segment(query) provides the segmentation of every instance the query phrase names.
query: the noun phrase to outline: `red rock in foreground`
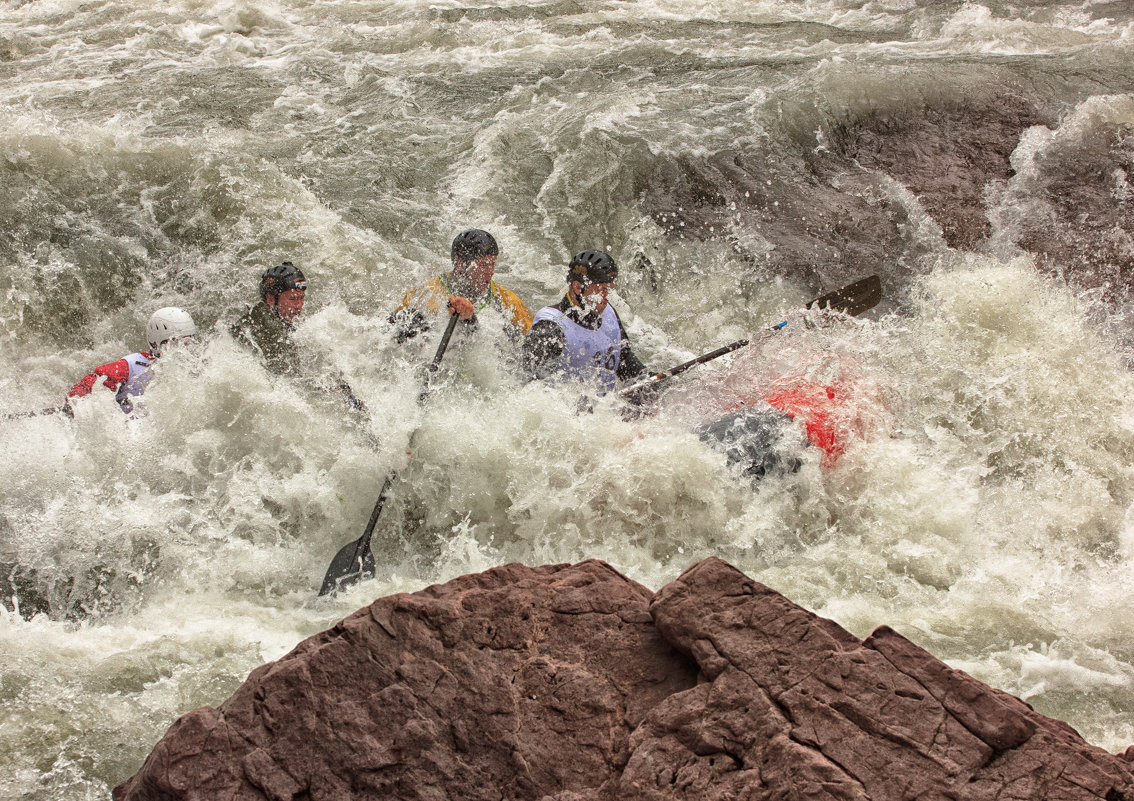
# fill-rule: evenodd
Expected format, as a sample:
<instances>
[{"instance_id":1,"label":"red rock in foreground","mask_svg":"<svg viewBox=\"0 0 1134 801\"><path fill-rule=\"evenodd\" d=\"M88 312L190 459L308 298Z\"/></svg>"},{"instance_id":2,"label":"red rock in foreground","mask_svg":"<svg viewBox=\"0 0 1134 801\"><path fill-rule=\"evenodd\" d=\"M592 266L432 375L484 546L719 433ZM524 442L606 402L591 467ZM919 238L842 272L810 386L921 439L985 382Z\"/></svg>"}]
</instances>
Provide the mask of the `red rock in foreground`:
<instances>
[{"instance_id":1,"label":"red rock in foreground","mask_svg":"<svg viewBox=\"0 0 1134 801\"><path fill-rule=\"evenodd\" d=\"M176 722L137 774L114 790L116 801L195 799L310 801L333 799L544 799L551 801L612 801L616 799L1045 799L1134 801L1130 762L1085 743L1069 726L1037 714L1021 701L955 671L885 626L862 642L831 622L817 617L720 561L709 558L654 595L600 562L536 568L510 565L415 592L381 599L252 673L240 690L218 708L199 708Z\"/></svg>"},{"instance_id":2,"label":"red rock in foreground","mask_svg":"<svg viewBox=\"0 0 1134 801\"><path fill-rule=\"evenodd\" d=\"M1134 799L1134 786L1127 762L1088 744L1068 725L1035 713L1027 704L949 667L886 626L862 642L833 623L811 614L717 559L700 563L659 592L650 608L661 635L697 660L705 683L670 697L652 712L631 738L632 755L622 777L622 798L711 799L1000 799Z\"/></svg>"},{"instance_id":3,"label":"red rock in foreground","mask_svg":"<svg viewBox=\"0 0 1134 801\"><path fill-rule=\"evenodd\" d=\"M203 707L177 720L135 777L115 790L115 799L273 799L466 799L539 798L553 792L589 789L618 774L627 757L629 736L647 712L670 695L695 685L696 667L659 638L647 608L653 593L597 561L535 569L511 564L417 592L384 597L303 643L281 659L256 669L238 691L218 708Z\"/></svg>"}]
</instances>

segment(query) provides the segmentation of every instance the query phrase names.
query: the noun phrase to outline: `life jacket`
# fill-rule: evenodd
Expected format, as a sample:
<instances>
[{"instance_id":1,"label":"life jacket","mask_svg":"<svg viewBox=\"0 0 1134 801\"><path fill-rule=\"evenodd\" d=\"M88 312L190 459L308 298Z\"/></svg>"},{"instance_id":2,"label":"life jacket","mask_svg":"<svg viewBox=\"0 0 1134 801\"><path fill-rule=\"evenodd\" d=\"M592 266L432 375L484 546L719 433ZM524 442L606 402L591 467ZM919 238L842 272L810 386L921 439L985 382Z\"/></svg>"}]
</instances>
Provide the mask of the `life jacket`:
<instances>
[{"instance_id":1,"label":"life jacket","mask_svg":"<svg viewBox=\"0 0 1134 801\"><path fill-rule=\"evenodd\" d=\"M593 330L579 324L558 308L551 306L540 309L534 317L533 324L545 320L554 321L565 333L565 343L560 370L564 376L583 381L597 380L603 394L614 389L621 357L622 333L618 318L612 306L608 304L602 313L599 327Z\"/></svg>"},{"instance_id":2,"label":"life jacket","mask_svg":"<svg viewBox=\"0 0 1134 801\"><path fill-rule=\"evenodd\" d=\"M504 316L509 325L518 332L525 335L529 332L533 321L530 313L516 294L492 280L485 294L473 312L479 312L491 306L499 310ZM441 274L431 279L421 286L407 292L398 307L394 310L394 314L406 310L416 310L438 316L446 308L448 296L454 293L450 287L447 275Z\"/></svg>"},{"instance_id":3,"label":"life jacket","mask_svg":"<svg viewBox=\"0 0 1134 801\"><path fill-rule=\"evenodd\" d=\"M115 392L115 399L126 414L133 412L133 403L130 398L142 395L152 375L151 366L155 358L151 352L140 352L97 367L71 388L67 397L82 397L90 393L100 378L104 379L103 384Z\"/></svg>"},{"instance_id":4,"label":"life jacket","mask_svg":"<svg viewBox=\"0 0 1134 801\"><path fill-rule=\"evenodd\" d=\"M134 408L131 398L141 396L153 375L151 367L155 359L149 352L131 354L124 359L127 363L129 371L127 379L119 385L115 395L115 399L125 413L130 414Z\"/></svg>"}]
</instances>

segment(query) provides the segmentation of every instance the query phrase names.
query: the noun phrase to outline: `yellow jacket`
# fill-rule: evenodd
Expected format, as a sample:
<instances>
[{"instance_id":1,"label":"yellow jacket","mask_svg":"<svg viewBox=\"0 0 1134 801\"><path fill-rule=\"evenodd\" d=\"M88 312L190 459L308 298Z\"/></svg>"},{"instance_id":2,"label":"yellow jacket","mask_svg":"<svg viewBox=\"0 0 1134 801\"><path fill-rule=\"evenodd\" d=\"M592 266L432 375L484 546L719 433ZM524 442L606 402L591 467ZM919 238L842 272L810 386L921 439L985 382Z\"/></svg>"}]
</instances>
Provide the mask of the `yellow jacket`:
<instances>
[{"instance_id":1,"label":"yellow jacket","mask_svg":"<svg viewBox=\"0 0 1134 801\"><path fill-rule=\"evenodd\" d=\"M399 313L405 311L427 313L435 316L441 314L447 307L448 297L454 293L449 289L446 275L442 274L431 279L421 286L408 291L400 304L391 315L392 319L402 317ZM500 310L516 333L526 335L530 331L533 316L516 294L491 280L487 292L476 307L477 312L491 305Z\"/></svg>"}]
</instances>

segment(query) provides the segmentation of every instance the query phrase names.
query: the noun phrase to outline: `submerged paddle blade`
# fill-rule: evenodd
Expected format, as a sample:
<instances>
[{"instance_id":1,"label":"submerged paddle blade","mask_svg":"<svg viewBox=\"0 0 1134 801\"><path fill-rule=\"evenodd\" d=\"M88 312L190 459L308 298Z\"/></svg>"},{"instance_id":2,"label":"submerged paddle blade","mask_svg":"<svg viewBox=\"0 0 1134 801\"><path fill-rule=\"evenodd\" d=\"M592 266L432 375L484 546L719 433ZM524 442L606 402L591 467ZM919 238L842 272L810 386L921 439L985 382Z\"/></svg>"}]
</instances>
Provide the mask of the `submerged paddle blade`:
<instances>
[{"instance_id":1,"label":"submerged paddle blade","mask_svg":"<svg viewBox=\"0 0 1134 801\"><path fill-rule=\"evenodd\" d=\"M376 575L376 565L370 544L372 535L394 481L395 473L390 471L387 475L363 534L359 539L346 545L336 554L326 572L319 594L323 596L359 582L364 578L370 578ZM434 357L428 368L427 376L437 370L455 329L459 316L451 311L447 327ZM424 401L429 391L429 385L427 380L418 398L419 405ZM411 443L414 435L410 434Z\"/></svg>"},{"instance_id":2,"label":"submerged paddle blade","mask_svg":"<svg viewBox=\"0 0 1134 801\"><path fill-rule=\"evenodd\" d=\"M376 574L375 559L368 543L363 546L362 540L356 540L343 547L334 557L325 575L320 591L319 596L335 593L339 590L353 585L364 579L373 578Z\"/></svg>"},{"instance_id":3,"label":"submerged paddle blade","mask_svg":"<svg viewBox=\"0 0 1134 801\"><path fill-rule=\"evenodd\" d=\"M5 415L5 419L9 420L22 419L45 415L60 413L72 418L74 417L74 413L70 405L65 405L61 407L52 407L39 410L11 413Z\"/></svg>"},{"instance_id":4,"label":"submerged paddle blade","mask_svg":"<svg viewBox=\"0 0 1134 801\"><path fill-rule=\"evenodd\" d=\"M851 316L856 316L876 306L881 300L883 295L881 281L879 275L873 275L816 298L807 304L807 308L829 309L842 312Z\"/></svg>"}]
</instances>

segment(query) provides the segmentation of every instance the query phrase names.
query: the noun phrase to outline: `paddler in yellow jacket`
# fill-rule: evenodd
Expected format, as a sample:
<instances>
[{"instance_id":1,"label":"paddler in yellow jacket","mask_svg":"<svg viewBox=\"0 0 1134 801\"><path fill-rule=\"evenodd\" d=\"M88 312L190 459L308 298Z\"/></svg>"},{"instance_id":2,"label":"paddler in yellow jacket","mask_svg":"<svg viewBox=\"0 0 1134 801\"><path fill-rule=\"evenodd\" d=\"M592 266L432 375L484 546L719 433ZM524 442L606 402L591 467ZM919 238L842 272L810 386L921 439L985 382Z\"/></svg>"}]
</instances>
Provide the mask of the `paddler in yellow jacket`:
<instances>
[{"instance_id":1,"label":"paddler in yellow jacket","mask_svg":"<svg viewBox=\"0 0 1134 801\"><path fill-rule=\"evenodd\" d=\"M460 319L473 328L477 325L477 313L491 306L501 312L505 320L505 329L516 340L522 339L531 329L532 315L517 295L492 280L499 251L496 240L484 230L472 229L458 234L453 240L451 252L452 269L409 291L389 318L395 329L395 340L401 343L430 328L437 318L452 311L458 314Z\"/></svg>"}]
</instances>

